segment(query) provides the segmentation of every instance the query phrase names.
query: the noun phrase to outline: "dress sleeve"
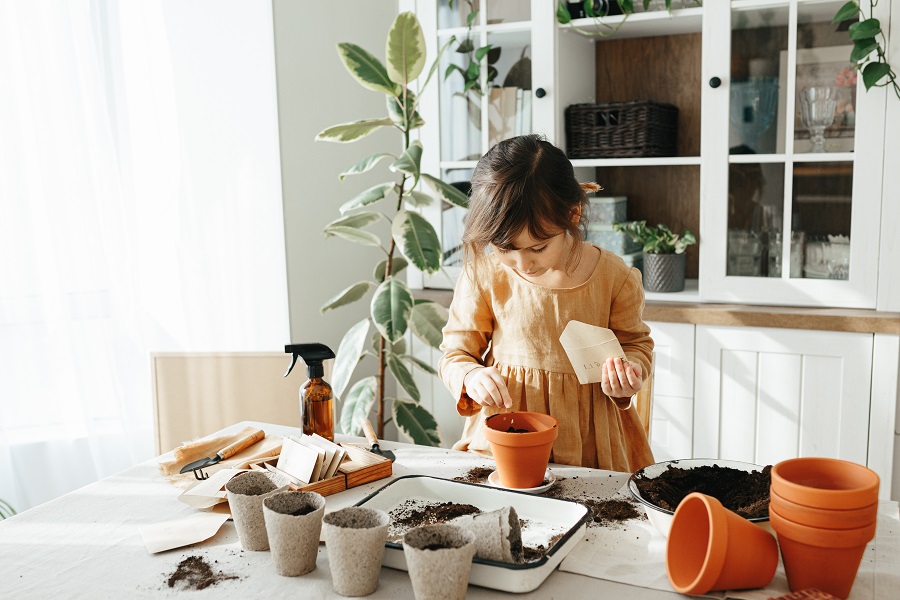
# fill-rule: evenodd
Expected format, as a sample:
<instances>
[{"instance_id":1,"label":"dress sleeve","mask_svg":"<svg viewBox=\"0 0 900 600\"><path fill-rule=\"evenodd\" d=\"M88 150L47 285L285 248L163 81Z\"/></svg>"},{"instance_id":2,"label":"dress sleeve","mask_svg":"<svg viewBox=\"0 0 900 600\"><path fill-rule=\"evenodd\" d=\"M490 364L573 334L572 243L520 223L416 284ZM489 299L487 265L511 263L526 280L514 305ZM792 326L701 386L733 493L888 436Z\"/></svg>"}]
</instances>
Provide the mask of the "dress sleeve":
<instances>
[{"instance_id":1,"label":"dress sleeve","mask_svg":"<svg viewBox=\"0 0 900 600\"><path fill-rule=\"evenodd\" d=\"M444 353L438 364L439 377L457 400L457 410L461 416L470 416L479 412L481 407L466 395L463 383L466 375L474 369L483 366L483 357L488 348L494 328L494 318L490 305L483 292L473 283L471 269L467 267L459 278L449 312L449 319L443 330L443 339L440 350Z\"/></svg>"},{"instance_id":2,"label":"dress sleeve","mask_svg":"<svg viewBox=\"0 0 900 600\"><path fill-rule=\"evenodd\" d=\"M637 269L632 268L624 284L612 300L610 309L609 328L615 333L629 361L639 363L642 371L642 378L645 382L649 374L654 343L650 335L650 327L643 321L644 297L641 275Z\"/></svg>"}]
</instances>

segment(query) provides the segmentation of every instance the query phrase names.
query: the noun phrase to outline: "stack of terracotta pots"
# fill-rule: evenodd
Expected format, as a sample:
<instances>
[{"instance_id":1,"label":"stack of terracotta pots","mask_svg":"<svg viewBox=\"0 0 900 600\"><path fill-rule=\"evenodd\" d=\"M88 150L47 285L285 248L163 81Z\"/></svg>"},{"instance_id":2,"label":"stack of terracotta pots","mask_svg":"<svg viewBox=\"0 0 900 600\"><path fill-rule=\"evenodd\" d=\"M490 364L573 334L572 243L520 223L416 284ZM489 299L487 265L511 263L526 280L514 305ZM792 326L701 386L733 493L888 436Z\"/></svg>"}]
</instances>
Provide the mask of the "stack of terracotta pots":
<instances>
[{"instance_id":1,"label":"stack of terracotta pots","mask_svg":"<svg viewBox=\"0 0 900 600\"><path fill-rule=\"evenodd\" d=\"M879 477L868 468L848 461L824 458L798 458L784 461L774 466L771 473L770 524L777 534L788 583L792 591L815 587L841 599L848 598L867 544L875 536L878 500Z\"/></svg>"}]
</instances>

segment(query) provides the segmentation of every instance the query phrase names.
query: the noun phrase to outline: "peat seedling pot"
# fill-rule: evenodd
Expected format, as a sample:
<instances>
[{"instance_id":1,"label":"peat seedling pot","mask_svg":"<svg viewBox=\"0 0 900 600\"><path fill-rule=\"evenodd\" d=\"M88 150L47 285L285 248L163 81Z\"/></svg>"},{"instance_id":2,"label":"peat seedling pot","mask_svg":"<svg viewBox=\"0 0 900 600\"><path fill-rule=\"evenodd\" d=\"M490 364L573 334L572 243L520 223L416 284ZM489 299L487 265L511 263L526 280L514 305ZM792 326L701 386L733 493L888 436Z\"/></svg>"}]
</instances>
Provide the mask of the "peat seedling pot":
<instances>
[{"instance_id":1,"label":"peat seedling pot","mask_svg":"<svg viewBox=\"0 0 900 600\"><path fill-rule=\"evenodd\" d=\"M559 433L558 422L554 417L540 413L526 412L508 412L490 416L486 420L485 434L491 446L501 484L510 488L533 488L541 485L548 465L553 444Z\"/></svg>"},{"instance_id":2,"label":"peat seedling pot","mask_svg":"<svg viewBox=\"0 0 900 600\"><path fill-rule=\"evenodd\" d=\"M695 492L685 497L676 509L669 534L666 555L666 564L670 583L677 592L684 594L701 595L713 590L745 589L760 588L769 584L774 576L778 561L778 549L775 538L771 534L730 510L725 509L716 498Z\"/></svg>"},{"instance_id":3,"label":"peat seedling pot","mask_svg":"<svg viewBox=\"0 0 900 600\"><path fill-rule=\"evenodd\" d=\"M403 549L416 600L464 600L466 594L472 562L476 549L476 534L452 524L442 523L413 528L403 536Z\"/></svg>"}]
</instances>

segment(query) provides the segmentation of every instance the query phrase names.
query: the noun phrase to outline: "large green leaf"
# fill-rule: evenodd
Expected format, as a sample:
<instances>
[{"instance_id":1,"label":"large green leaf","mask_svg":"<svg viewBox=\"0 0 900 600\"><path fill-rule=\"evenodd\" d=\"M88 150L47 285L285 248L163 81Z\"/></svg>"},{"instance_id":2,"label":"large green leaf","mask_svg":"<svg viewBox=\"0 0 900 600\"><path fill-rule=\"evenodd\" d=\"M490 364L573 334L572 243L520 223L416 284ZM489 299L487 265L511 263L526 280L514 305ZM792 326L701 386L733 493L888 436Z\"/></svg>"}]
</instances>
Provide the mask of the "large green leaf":
<instances>
[{"instance_id":1,"label":"large green leaf","mask_svg":"<svg viewBox=\"0 0 900 600\"><path fill-rule=\"evenodd\" d=\"M392 182L375 185L365 190L343 205L339 209L342 214L347 212L382 200L393 190L396 185Z\"/></svg>"},{"instance_id":2,"label":"large green leaf","mask_svg":"<svg viewBox=\"0 0 900 600\"><path fill-rule=\"evenodd\" d=\"M888 64L880 62L870 62L862 70L863 81L867 90L876 85L878 81L884 77L889 75L891 70Z\"/></svg>"},{"instance_id":3,"label":"large green leaf","mask_svg":"<svg viewBox=\"0 0 900 600\"><path fill-rule=\"evenodd\" d=\"M420 174L420 165L423 148L420 141L414 140L397 160L389 166L392 172L400 172L413 177L413 184L409 187L414 187L418 182Z\"/></svg>"},{"instance_id":4,"label":"large green leaf","mask_svg":"<svg viewBox=\"0 0 900 600\"><path fill-rule=\"evenodd\" d=\"M443 335L442 330L449 318L449 312L445 308L436 302L424 302L416 303L413 308L410 320L410 325L413 332L417 337L434 348L439 348L443 340Z\"/></svg>"},{"instance_id":5,"label":"large green leaf","mask_svg":"<svg viewBox=\"0 0 900 600\"><path fill-rule=\"evenodd\" d=\"M370 170L379 162L385 158L395 156L389 153L376 153L361 160L340 174L339 177L342 181L346 176L364 173Z\"/></svg>"},{"instance_id":6,"label":"large green leaf","mask_svg":"<svg viewBox=\"0 0 900 600\"><path fill-rule=\"evenodd\" d=\"M384 338L393 343L397 342L407 331L409 317L414 300L409 288L401 281L392 276L385 279L375 291L371 304L371 314L376 327Z\"/></svg>"},{"instance_id":7,"label":"large green leaf","mask_svg":"<svg viewBox=\"0 0 900 600\"><path fill-rule=\"evenodd\" d=\"M392 236L406 259L420 270L429 273L434 273L441 268L442 253L439 239L433 227L427 220L417 213L401 209L395 216L392 225Z\"/></svg>"},{"instance_id":8,"label":"large green leaf","mask_svg":"<svg viewBox=\"0 0 900 600\"><path fill-rule=\"evenodd\" d=\"M369 318L365 318L351 327L342 338L336 356L332 373L331 384L335 397L340 398L361 358L369 327Z\"/></svg>"},{"instance_id":9,"label":"large green leaf","mask_svg":"<svg viewBox=\"0 0 900 600\"><path fill-rule=\"evenodd\" d=\"M850 56L850 61L854 63L864 60L867 56L880 47L880 45L875 38L865 38L867 39L857 40L854 44L854 46Z\"/></svg>"},{"instance_id":10,"label":"large green leaf","mask_svg":"<svg viewBox=\"0 0 900 600\"><path fill-rule=\"evenodd\" d=\"M428 174L422 174L422 178L429 182L432 188L436 191L440 198L450 204L464 208L468 208L468 199L466 195L454 186L446 183L439 179Z\"/></svg>"},{"instance_id":11,"label":"large green leaf","mask_svg":"<svg viewBox=\"0 0 900 600\"><path fill-rule=\"evenodd\" d=\"M416 366L430 374L437 376L438 374L437 370L433 367L427 363L420 359L408 354L405 354L400 357L411 362Z\"/></svg>"},{"instance_id":12,"label":"large green leaf","mask_svg":"<svg viewBox=\"0 0 900 600\"><path fill-rule=\"evenodd\" d=\"M388 365L391 371L398 382L412 399L418 403L420 400L420 394L412 375L398 355L390 354L387 360Z\"/></svg>"},{"instance_id":13,"label":"large green leaf","mask_svg":"<svg viewBox=\"0 0 900 600\"><path fill-rule=\"evenodd\" d=\"M387 66L387 74L393 82L404 86L409 82L415 80L422 71L425 63L425 41L421 27L414 13L410 12L399 13L389 32L386 48Z\"/></svg>"},{"instance_id":14,"label":"large green leaf","mask_svg":"<svg viewBox=\"0 0 900 600\"><path fill-rule=\"evenodd\" d=\"M371 90L393 95L399 92L398 86L391 80L383 64L373 55L357 45L350 43L339 43L338 52L343 63L350 74L362 85Z\"/></svg>"},{"instance_id":15,"label":"large green leaf","mask_svg":"<svg viewBox=\"0 0 900 600\"><path fill-rule=\"evenodd\" d=\"M354 214L339 218L326 225L322 232L327 234L330 227L351 227L360 228L365 227L386 217L381 213L369 211L363 211Z\"/></svg>"},{"instance_id":16,"label":"large green leaf","mask_svg":"<svg viewBox=\"0 0 900 600\"><path fill-rule=\"evenodd\" d=\"M418 208L433 205L434 200L431 196L425 193L413 190L404 193L404 199L411 207Z\"/></svg>"},{"instance_id":17,"label":"large green leaf","mask_svg":"<svg viewBox=\"0 0 900 600\"><path fill-rule=\"evenodd\" d=\"M340 421L342 432L349 435L360 435L362 430L362 421L366 419L371 411L376 399L377 381L376 376L371 376L357 382L350 390L343 404Z\"/></svg>"},{"instance_id":18,"label":"large green leaf","mask_svg":"<svg viewBox=\"0 0 900 600\"><path fill-rule=\"evenodd\" d=\"M328 128L319 133L315 139L318 141L327 141L341 143L353 142L369 135L380 128L386 126L392 126L393 122L387 118L381 119L366 119L343 124L336 125Z\"/></svg>"},{"instance_id":19,"label":"large green leaf","mask_svg":"<svg viewBox=\"0 0 900 600\"><path fill-rule=\"evenodd\" d=\"M406 259L401 256L395 256L392 260L392 266L391 275L397 275L409 265ZM384 281L385 272L387 263L387 259L385 258L377 264L374 273L374 279L380 283Z\"/></svg>"},{"instance_id":20,"label":"large green leaf","mask_svg":"<svg viewBox=\"0 0 900 600\"><path fill-rule=\"evenodd\" d=\"M854 1L848 1L838 10L833 19L832 23L836 24L854 17L860 12L860 9L858 3Z\"/></svg>"},{"instance_id":21,"label":"large green leaf","mask_svg":"<svg viewBox=\"0 0 900 600\"><path fill-rule=\"evenodd\" d=\"M881 33L880 24L880 20L872 18L851 24L849 28L850 39L854 41L870 38L874 38L877 34Z\"/></svg>"},{"instance_id":22,"label":"large green leaf","mask_svg":"<svg viewBox=\"0 0 900 600\"><path fill-rule=\"evenodd\" d=\"M441 440L434 417L423 407L416 403L395 399L392 403L392 409L395 423L414 443L429 446L440 446Z\"/></svg>"},{"instance_id":23,"label":"large green leaf","mask_svg":"<svg viewBox=\"0 0 900 600\"><path fill-rule=\"evenodd\" d=\"M348 287L337 294L324 303L320 310L323 314L328 311L357 301L364 297L374 285L371 281L362 281Z\"/></svg>"},{"instance_id":24,"label":"large green leaf","mask_svg":"<svg viewBox=\"0 0 900 600\"><path fill-rule=\"evenodd\" d=\"M338 226L332 226L322 232L327 236L337 236L352 242L368 246L381 247L381 242L379 237L374 233L360 229L356 227Z\"/></svg>"}]
</instances>

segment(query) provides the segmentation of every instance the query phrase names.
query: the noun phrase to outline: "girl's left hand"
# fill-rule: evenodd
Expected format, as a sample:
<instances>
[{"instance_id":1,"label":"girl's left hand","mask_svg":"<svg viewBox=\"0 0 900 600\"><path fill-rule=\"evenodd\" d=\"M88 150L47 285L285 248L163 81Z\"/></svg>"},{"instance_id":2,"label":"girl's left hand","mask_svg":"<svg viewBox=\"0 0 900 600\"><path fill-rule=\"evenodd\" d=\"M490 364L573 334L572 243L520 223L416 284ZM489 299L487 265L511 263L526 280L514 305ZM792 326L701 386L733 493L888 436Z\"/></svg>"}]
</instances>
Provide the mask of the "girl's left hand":
<instances>
[{"instance_id":1,"label":"girl's left hand","mask_svg":"<svg viewBox=\"0 0 900 600\"><path fill-rule=\"evenodd\" d=\"M602 391L612 398L629 398L640 391L642 387L642 372L640 364L627 362L619 358L609 358L603 365L601 387Z\"/></svg>"}]
</instances>

